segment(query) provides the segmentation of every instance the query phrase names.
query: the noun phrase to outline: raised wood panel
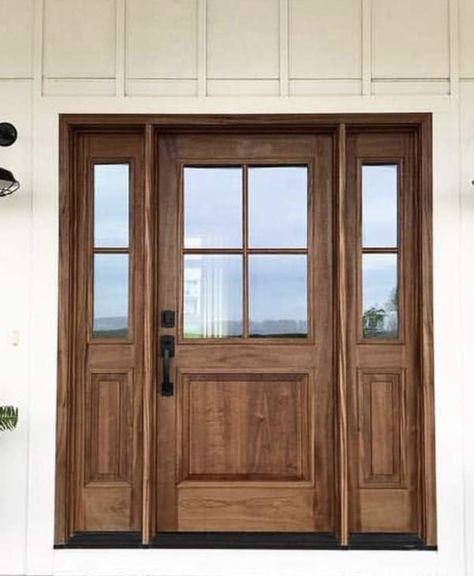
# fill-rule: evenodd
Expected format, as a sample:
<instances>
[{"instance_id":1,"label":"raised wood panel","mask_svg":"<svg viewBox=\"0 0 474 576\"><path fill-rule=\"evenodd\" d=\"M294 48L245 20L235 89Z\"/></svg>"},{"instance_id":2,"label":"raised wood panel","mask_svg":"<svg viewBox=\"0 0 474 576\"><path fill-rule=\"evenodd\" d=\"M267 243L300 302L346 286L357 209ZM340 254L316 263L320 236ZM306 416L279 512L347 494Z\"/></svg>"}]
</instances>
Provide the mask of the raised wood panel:
<instances>
[{"instance_id":1,"label":"raised wood panel","mask_svg":"<svg viewBox=\"0 0 474 576\"><path fill-rule=\"evenodd\" d=\"M291 79L316 79L320 78L335 79L356 79L361 78L362 48L362 16L361 2L357 0L333 0L329 2L325 0L289 0L289 74Z\"/></svg>"},{"instance_id":2,"label":"raised wood panel","mask_svg":"<svg viewBox=\"0 0 474 576\"><path fill-rule=\"evenodd\" d=\"M207 66L208 78L212 79L227 78L234 79L257 78L279 78L279 0L240 0L236 2L222 2L222 0L207 0Z\"/></svg>"},{"instance_id":3,"label":"raised wood panel","mask_svg":"<svg viewBox=\"0 0 474 576\"><path fill-rule=\"evenodd\" d=\"M0 37L0 78L30 78L33 74L33 23L34 5L33 0L2 0L0 3L0 21L2 25Z\"/></svg>"},{"instance_id":4,"label":"raised wood panel","mask_svg":"<svg viewBox=\"0 0 474 576\"><path fill-rule=\"evenodd\" d=\"M393 372L381 371L377 372L360 370L359 375L359 426L360 434L359 487L371 487L380 486L403 487L405 479L405 455L406 447L405 416L406 412L405 397L404 371Z\"/></svg>"},{"instance_id":5,"label":"raised wood panel","mask_svg":"<svg viewBox=\"0 0 474 576\"><path fill-rule=\"evenodd\" d=\"M178 518L180 531L286 531L290 532L301 531L314 531L313 509L314 505L314 492L312 488L296 490L289 488L276 488L266 491L256 488L210 488L204 489L188 487L179 489L178 496Z\"/></svg>"},{"instance_id":6,"label":"raised wood panel","mask_svg":"<svg viewBox=\"0 0 474 576\"><path fill-rule=\"evenodd\" d=\"M44 76L52 78L111 78L115 76L116 16L116 4L113 0L45 0L44 25Z\"/></svg>"},{"instance_id":7,"label":"raised wood panel","mask_svg":"<svg viewBox=\"0 0 474 576\"><path fill-rule=\"evenodd\" d=\"M447 78L449 74L449 51L448 0L396 0L378 0L372 3L372 75L376 78Z\"/></svg>"},{"instance_id":8,"label":"raised wood panel","mask_svg":"<svg viewBox=\"0 0 474 576\"><path fill-rule=\"evenodd\" d=\"M86 466L87 482L128 482L130 478L131 455L133 436L133 422L132 373L93 373L91 377L88 410L88 421L86 427Z\"/></svg>"},{"instance_id":9,"label":"raised wood panel","mask_svg":"<svg viewBox=\"0 0 474 576\"><path fill-rule=\"evenodd\" d=\"M126 58L128 78L162 78L173 79L184 78L191 79L196 78L197 72L197 0L133 0L127 2L127 9L126 13L127 21Z\"/></svg>"},{"instance_id":10,"label":"raised wood panel","mask_svg":"<svg viewBox=\"0 0 474 576\"><path fill-rule=\"evenodd\" d=\"M311 446L309 428L310 413L308 374L215 374L183 375L182 424L182 478L192 480L214 479L227 480L301 480L310 478L308 456Z\"/></svg>"},{"instance_id":11,"label":"raised wood panel","mask_svg":"<svg viewBox=\"0 0 474 576\"><path fill-rule=\"evenodd\" d=\"M460 0L459 4L460 16L460 73L462 77L474 78L474 37L473 33L474 25L474 2L471 0Z\"/></svg>"}]
</instances>

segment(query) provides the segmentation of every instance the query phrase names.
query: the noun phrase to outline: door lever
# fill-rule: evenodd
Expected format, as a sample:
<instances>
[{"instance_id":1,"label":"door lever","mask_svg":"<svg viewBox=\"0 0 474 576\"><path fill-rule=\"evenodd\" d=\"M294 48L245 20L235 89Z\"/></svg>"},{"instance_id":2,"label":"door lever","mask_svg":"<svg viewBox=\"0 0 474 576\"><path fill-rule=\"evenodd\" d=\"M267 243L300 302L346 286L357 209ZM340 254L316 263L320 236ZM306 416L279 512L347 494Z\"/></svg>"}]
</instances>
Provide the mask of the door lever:
<instances>
[{"instance_id":1,"label":"door lever","mask_svg":"<svg viewBox=\"0 0 474 576\"><path fill-rule=\"evenodd\" d=\"M170 379L170 368L171 358L173 358L175 353L175 338L171 335L164 335L160 337L160 354L163 359L163 374L161 388L161 396L172 396L174 393L174 386Z\"/></svg>"}]
</instances>

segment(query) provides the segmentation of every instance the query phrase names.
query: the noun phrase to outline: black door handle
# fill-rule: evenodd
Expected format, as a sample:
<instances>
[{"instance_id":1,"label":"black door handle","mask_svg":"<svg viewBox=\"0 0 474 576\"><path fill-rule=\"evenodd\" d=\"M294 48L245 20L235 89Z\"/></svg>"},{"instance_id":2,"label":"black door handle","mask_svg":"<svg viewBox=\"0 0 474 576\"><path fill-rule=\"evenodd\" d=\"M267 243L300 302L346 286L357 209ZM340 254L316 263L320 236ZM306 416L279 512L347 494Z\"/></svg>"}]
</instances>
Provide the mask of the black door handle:
<instances>
[{"instance_id":1,"label":"black door handle","mask_svg":"<svg viewBox=\"0 0 474 576\"><path fill-rule=\"evenodd\" d=\"M172 396L174 392L174 386L170 379L170 368L171 358L173 358L175 353L175 338L171 335L164 335L160 337L160 354L163 359L163 374L161 388L161 396Z\"/></svg>"}]
</instances>

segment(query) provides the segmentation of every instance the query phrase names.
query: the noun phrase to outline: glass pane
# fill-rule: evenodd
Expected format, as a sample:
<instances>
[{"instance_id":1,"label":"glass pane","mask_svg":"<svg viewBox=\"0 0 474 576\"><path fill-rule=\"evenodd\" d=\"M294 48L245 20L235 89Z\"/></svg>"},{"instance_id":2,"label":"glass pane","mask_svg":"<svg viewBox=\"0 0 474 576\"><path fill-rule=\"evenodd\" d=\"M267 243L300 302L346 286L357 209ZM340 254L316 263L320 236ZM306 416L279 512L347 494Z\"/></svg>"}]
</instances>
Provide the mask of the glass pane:
<instances>
[{"instance_id":1,"label":"glass pane","mask_svg":"<svg viewBox=\"0 0 474 576\"><path fill-rule=\"evenodd\" d=\"M303 255L249 255L249 324L250 336L259 337L303 337L307 335L307 257Z\"/></svg>"},{"instance_id":2,"label":"glass pane","mask_svg":"<svg viewBox=\"0 0 474 576\"><path fill-rule=\"evenodd\" d=\"M184 324L183 333L185 338L218 338L242 336L242 257L238 255L186 255L184 259Z\"/></svg>"},{"instance_id":3,"label":"glass pane","mask_svg":"<svg viewBox=\"0 0 474 576\"><path fill-rule=\"evenodd\" d=\"M363 247L397 247L397 202L398 196L397 191L398 169L397 165L367 165L362 167L362 211Z\"/></svg>"},{"instance_id":4,"label":"glass pane","mask_svg":"<svg viewBox=\"0 0 474 576\"><path fill-rule=\"evenodd\" d=\"M397 254L363 254L363 337L368 338L398 338L398 303Z\"/></svg>"},{"instance_id":5,"label":"glass pane","mask_svg":"<svg viewBox=\"0 0 474 576\"><path fill-rule=\"evenodd\" d=\"M128 247L129 241L129 164L94 165L94 247Z\"/></svg>"},{"instance_id":6,"label":"glass pane","mask_svg":"<svg viewBox=\"0 0 474 576\"><path fill-rule=\"evenodd\" d=\"M127 254L95 254L94 259L94 280L93 303L93 338L128 338L128 295L129 267Z\"/></svg>"},{"instance_id":7,"label":"glass pane","mask_svg":"<svg viewBox=\"0 0 474 576\"><path fill-rule=\"evenodd\" d=\"M307 167L299 166L290 167L259 167L249 168L248 176L249 198L249 246L253 248L307 248L307 188L308 184Z\"/></svg>"},{"instance_id":8,"label":"glass pane","mask_svg":"<svg viewBox=\"0 0 474 576\"><path fill-rule=\"evenodd\" d=\"M242 248L242 168L216 167L205 168L188 167L184 168L184 244L186 248Z\"/></svg>"}]
</instances>

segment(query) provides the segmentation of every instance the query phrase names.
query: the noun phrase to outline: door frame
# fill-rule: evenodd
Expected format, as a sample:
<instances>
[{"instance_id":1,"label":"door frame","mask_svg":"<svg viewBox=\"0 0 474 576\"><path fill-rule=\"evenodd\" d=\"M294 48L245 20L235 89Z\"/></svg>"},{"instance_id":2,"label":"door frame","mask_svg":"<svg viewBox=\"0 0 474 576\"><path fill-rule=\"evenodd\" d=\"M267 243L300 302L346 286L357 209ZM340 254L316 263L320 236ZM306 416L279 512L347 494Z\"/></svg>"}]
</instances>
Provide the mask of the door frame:
<instances>
[{"instance_id":1,"label":"door frame","mask_svg":"<svg viewBox=\"0 0 474 576\"><path fill-rule=\"evenodd\" d=\"M152 545L152 499L154 380L154 356L156 344L153 316L155 263L153 257L156 206L153 192L156 180L154 163L156 136L161 133L278 133L329 133L333 135L335 164L334 185L334 225L335 343L334 359L336 406L336 424L337 534L340 548L349 548L348 497L348 462L347 411L348 378L346 325L347 279L347 256L343 234L338 234L344 219L346 148L346 135L355 130L362 132L406 131L414 134L417 189L419 285L418 301L419 317L420 404L418 410L421 462L420 466L421 524L422 548L433 549L436 545L436 499L435 476L432 260L432 115L428 113L389 114L303 114L187 115L119 114L61 114L59 119L59 275L58 358L55 509L55 547L69 547L70 521L68 510L73 488L71 471L74 433L72 427L75 346L73 328L75 315L74 286L70 279L70 268L76 251L74 191L76 140L80 133L141 133L145 140L145 246L144 293L146 314L144 319L143 442L144 456L142 524L142 536L124 544L135 547ZM410 548L414 544L405 538L405 542L353 543L352 548ZM277 547L299 548L313 547L289 533L286 542L283 533ZM123 543L120 538L114 542L103 543L105 547L120 547ZM275 547L275 543L267 540L261 547ZM205 537L201 547L213 547ZM256 547L255 542L249 546L243 541L241 547ZM180 547L193 547L191 542ZM164 547L174 547L171 542Z\"/></svg>"}]
</instances>

